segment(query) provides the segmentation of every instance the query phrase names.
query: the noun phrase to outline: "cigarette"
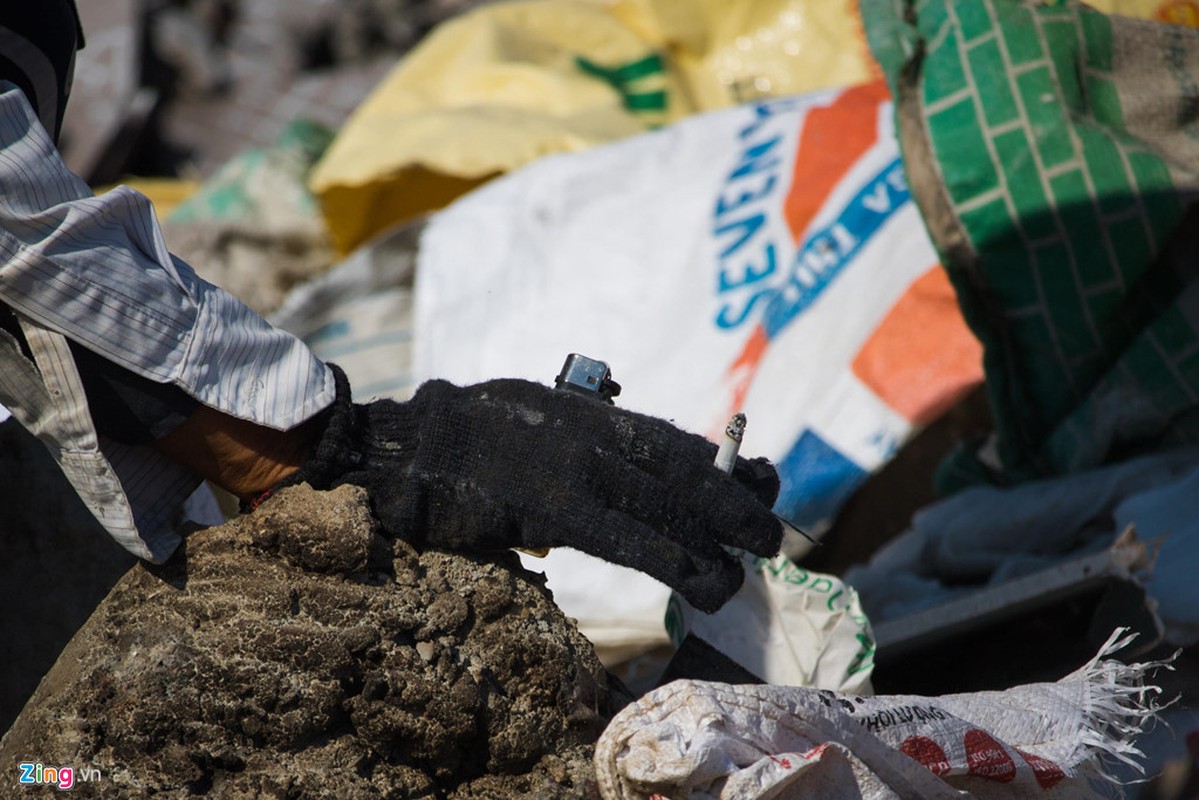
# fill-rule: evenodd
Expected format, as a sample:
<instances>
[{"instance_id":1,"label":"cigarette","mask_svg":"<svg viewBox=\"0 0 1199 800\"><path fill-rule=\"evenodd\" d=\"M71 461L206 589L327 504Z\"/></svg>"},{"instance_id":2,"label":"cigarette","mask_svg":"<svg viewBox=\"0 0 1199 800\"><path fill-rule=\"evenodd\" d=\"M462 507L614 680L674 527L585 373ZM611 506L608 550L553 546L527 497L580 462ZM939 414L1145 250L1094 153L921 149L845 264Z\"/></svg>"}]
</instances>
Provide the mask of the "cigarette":
<instances>
[{"instance_id":1,"label":"cigarette","mask_svg":"<svg viewBox=\"0 0 1199 800\"><path fill-rule=\"evenodd\" d=\"M726 428L715 459L715 466L727 474L732 474L739 450L743 439L747 420L745 414L737 413L730 420ZM785 531L790 531L800 536L817 546L822 543L815 539L804 531L792 525L778 514L773 514Z\"/></svg>"},{"instance_id":2,"label":"cigarette","mask_svg":"<svg viewBox=\"0 0 1199 800\"><path fill-rule=\"evenodd\" d=\"M745 414L737 413L730 420L725 429L724 436L719 446L715 461L716 467L727 474L732 474L743 438L747 420Z\"/></svg>"}]
</instances>

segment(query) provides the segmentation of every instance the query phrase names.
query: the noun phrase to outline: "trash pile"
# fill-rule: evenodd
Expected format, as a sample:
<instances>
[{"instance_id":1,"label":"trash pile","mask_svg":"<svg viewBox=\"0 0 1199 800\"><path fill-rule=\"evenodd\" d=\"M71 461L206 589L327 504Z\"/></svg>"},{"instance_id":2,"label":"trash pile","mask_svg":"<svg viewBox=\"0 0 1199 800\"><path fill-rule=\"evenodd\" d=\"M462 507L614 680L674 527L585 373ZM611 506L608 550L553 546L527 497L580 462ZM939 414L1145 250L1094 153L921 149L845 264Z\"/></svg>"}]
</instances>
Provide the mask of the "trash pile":
<instances>
[{"instance_id":1,"label":"trash pile","mask_svg":"<svg viewBox=\"0 0 1199 800\"><path fill-rule=\"evenodd\" d=\"M358 497L298 489L222 526L196 531L167 566L131 570L72 642L3 741L0 754L98 765L118 793L322 796L882 797L1199 797L1198 526L1189 510L1199 476L1198 116L1199 6L1191 0L919 2L501 0L497 2L110 2L84 9L91 63L63 149L72 166L99 187L128 174L156 203L170 250L346 371L357 399L405 399L432 377L466 385L504 376L549 383L568 352L604 359L623 388L615 403L718 441L731 414L747 416L741 455L768 457L782 480L775 512L790 528L775 559L741 555L748 580L724 609L707 616L646 575L565 548L481 560L414 549L379 532ZM147 53L133 55L132 29L146 31Z\"/></svg>"}]
</instances>

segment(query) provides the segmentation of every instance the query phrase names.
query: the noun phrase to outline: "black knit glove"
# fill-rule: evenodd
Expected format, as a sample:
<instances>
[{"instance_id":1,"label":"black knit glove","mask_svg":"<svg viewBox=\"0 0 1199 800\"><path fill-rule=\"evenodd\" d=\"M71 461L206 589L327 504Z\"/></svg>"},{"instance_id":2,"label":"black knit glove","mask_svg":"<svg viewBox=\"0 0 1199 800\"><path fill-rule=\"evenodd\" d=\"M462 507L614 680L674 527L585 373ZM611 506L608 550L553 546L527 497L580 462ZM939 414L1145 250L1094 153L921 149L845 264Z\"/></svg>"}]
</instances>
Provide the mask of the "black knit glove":
<instances>
[{"instance_id":1,"label":"black knit glove","mask_svg":"<svg viewBox=\"0 0 1199 800\"><path fill-rule=\"evenodd\" d=\"M622 410L591 398L520 380L496 380L462 388L437 379L421 386L410 401L352 404L345 374L335 367L337 398L324 433L308 463L286 483L307 482L321 490L348 483L366 488L376 515L389 532L416 544L463 551L568 546L643 572L674 588L697 609L714 612L738 589L744 577L740 564L721 545L741 548L770 557L779 550L782 528L769 510L779 491L778 475L765 459L739 459L732 477L712 466L717 446L663 420Z\"/></svg>"}]
</instances>

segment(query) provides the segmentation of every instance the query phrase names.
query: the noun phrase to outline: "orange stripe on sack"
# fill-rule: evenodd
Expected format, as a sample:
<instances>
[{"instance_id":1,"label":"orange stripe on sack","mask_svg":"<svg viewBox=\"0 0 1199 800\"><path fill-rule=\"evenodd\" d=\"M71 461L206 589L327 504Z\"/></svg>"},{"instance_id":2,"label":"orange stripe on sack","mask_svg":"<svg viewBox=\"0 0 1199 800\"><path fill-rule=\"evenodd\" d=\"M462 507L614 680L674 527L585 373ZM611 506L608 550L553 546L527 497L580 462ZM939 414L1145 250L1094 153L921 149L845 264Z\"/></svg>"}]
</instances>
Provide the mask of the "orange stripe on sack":
<instances>
[{"instance_id":1,"label":"orange stripe on sack","mask_svg":"<svg viewBox=\"0 0 1199 800\"><path fill-rule=\"evenodd\" d=\"M760 324L756 324L746 342L741 353L726 371L726 384L731 388L730 410L718 420L721 432L729 417L744 408L745 399L756 375L756 372L769 343L765 328Z\"/></svg>"},{"instance_id":2,"label":"orange stripe on sack","mask_svg":"<svg viewBox=\"0 0 1199 800\"><path fill-rule=\"evenodd\" d=\"M855 164L877 141L877 107L889 97L885 83L880 80L852 87L843 91L827 106L812 109L806 115L797 148L791 184L783 206L784 217L797 243L835 187ZM758 324L746 341L741 353L726 372L726 383L731 389L729 412L716 422L721 432L729 416L742 409L761 361L770 345L764 326Z\"/></svg>"},{"instance_id":3,"label":"orange stripe on sack","mask_svg":"<svg viewBox=\"0 0 1199 800\"><path fill-rule=\"evenodd\" d=\"M918 427L932 422L983 380L982 348L966 325L946 273L939 265L934 265L908 288L879 324L852 361L854 375L890 407Z\"/></svg>"},{"instance_id":4,"label":"orange stripe on sack","mask_svg":"<svg viewBox=\"0 0 1199 800\"><path fill-rule=\"evenodd\" d=\"M784 215L795 241L800 242L812 220L827 200L828 196L849 170L877 141L877 114L879 104L889 97L885 83L881 80L852 87L839 94L830 105L810 110L805 119L797 151L790 188L784 203Z\"/></svg>"}]
</instances>

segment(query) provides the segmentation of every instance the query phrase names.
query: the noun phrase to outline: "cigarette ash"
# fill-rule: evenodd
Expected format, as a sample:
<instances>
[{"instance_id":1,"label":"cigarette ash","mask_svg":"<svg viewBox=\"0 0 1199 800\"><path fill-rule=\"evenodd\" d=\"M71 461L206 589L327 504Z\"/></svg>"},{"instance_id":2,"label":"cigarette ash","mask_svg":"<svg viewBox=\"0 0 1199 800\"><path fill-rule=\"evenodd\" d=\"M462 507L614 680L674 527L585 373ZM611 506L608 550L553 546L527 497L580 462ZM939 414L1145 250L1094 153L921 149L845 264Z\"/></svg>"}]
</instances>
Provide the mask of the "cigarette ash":
<instances>
[{"instance_id":1,"label":"cigarette ash","mask_svg":"<svg viewBox=\"0 0 1199 800\"><path fill-rule=\"evenodd\" d=\"M416 550L380 535L361 491L351 486L320 493L301 485L279 493L253 514L190 535L181 551L162 568L135 567L121 580L66 649L0 745L0 760L10 764L35 752L45 763L88 764L103 775L102 783L76 785L81 796L178 798L205 794L240 797L594 797L593 745L611 714L607 677L590 644L554 605L543 584L509 553L488 559Z\"/></svg>"}]
</instances>

